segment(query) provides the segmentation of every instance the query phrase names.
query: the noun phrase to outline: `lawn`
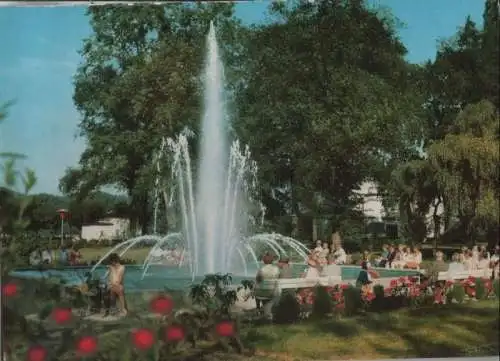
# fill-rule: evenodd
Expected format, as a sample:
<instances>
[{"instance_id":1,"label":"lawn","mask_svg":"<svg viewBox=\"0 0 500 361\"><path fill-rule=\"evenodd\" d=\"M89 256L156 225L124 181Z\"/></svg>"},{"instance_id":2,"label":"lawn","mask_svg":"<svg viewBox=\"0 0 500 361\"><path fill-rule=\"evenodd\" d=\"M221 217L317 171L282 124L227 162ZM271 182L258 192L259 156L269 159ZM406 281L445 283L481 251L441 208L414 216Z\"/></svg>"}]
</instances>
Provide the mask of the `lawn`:
<instances>
[{"instance_id":1,"label":"lawn","mask_svg":"<svg viewBox=\"0 0 500 361\"><path fill-rule=\"evenodd\" d=\"M289 326L271 325L261 326L247 330L243 336L247 344L251 343L256 349L256 355L285 361L320 359L324 360L347 359L379 359L425 357L490 356L498 354L499 320L498 301L489 301L471 302L465 305L451 305L413 310L406 309L389 313L368 313L361 316L350 318L325 319L318 321L309 321Z\"/></svg>"},{"instance_id":2,"label":"lawn","mask_svg":"<svg viewBox=\"0 0 500 361\"><path fill-rule=\"evenodd\" d=\"M82 257L82 261L90 261L99 259L112 249L112 247L103 247L101 248L81 248L80 250ZM129 250L124 254L123 258L129 259L134 261L137 263L142 263L146 258L151 248L149 247L142 248L133 248Z\"/></svg>"}]
</instances>

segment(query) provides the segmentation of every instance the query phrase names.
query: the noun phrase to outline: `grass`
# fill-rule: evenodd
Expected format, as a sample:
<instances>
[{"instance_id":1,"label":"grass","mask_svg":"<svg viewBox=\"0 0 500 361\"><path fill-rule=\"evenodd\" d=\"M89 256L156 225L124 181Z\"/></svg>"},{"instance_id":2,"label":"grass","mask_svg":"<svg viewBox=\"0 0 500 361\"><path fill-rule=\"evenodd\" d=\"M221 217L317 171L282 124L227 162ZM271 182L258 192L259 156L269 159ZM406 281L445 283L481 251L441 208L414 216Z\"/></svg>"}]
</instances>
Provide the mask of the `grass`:
<instances>
[{"instance_id":1,"label":"grass","mask_svg":"<svg viewBox=\"0 0 500 361\"><path fill-rule=\"evenodd\" d=\"M472 302L465 305L450 305L414 310L402 310L389 313L371 313L351 318L324 319L319 321L309 321L288 326L272 325L262 326L246 330L243 336L246 344L251 343L257 350L256 354L282 361L320 359L324 360L347 359L379 359L425 357L489 356L498 354L499 320L498 301L490 301Z\"/></svg>"},{"instance_id":2,"label":"grass","mask_svg":"<svg viewBox=\"0 0 500 361\"><path fill-rule=\"evenodd\" d=\"M112 249L112 247L104 247L100 248L81 248L80 251L83 261L90 261L99 259ZM151 248L149 247L145 247L143 248L133 248L129 250L124 254L124 258L132 260L138 263L142 263L146 258Z\"/></svg>"}]
</instances>

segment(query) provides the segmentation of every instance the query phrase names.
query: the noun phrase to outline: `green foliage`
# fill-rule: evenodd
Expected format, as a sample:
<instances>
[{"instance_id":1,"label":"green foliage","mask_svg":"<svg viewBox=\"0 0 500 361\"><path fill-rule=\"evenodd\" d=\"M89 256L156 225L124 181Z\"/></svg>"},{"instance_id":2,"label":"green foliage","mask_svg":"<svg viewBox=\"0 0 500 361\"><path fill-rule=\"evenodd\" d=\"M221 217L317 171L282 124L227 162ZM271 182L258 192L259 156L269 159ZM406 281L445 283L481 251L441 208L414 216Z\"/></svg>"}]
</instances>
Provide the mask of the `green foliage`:
<instances>
[{"instance_id":1,"label":"green foliage","mask_svg":"<svg viewBox=\"0 0 500 361\"><path fill-rule=\"evenodd\" d=\"M475 283L475 289L476 299L481 300L486 299L488 295L488 292L485 286L485 285L484 281L480 278L476 278Z\"/></svg>"},{"instance_id":2,"label":"green foliage","mask_svg":"<svg viewBox=\"0 0 500 361\"><path fill-rule=\"evenodd\" d=\"M446 135L444 139L433 144L429 149L429 159L436 172L438 186L442 194L446 194L448 203L464 227L466 238L471 242L480 226L490 222L498 222L499 211L497 199L500 195L497 184L500 158L500 153L498 147L498 112L490 102L482 102L467 107L457 118L456 132Z\"/></svg>"},{"instance_id":3,"label":"green foliage","mask_svg":"<svg viewBox=\"0 0 500 361\"><path fill-rule=\"evenodd\" d=\"M103 185L113 185L127 192L131 203L133 226L138 222L145 234L150 218L151 190L155 175L153 160L163 137L173 136L187 127L196 131L201 107L201 84L199 75L203 66L203 40L212 19L217 23L221 44L228 44L223 50L228 76L231 80L233 67L237 70L238 64L232 65L233 55L239 51L238 34L239 23L233 16L234 4L198 4L193 5L114 7L91 8L88 13L92 30L91 36L84 41L81 53L84 60L76 73L74 101L83 118L79 126L82 135L87 141L87 147L81 156L79 168L68 169L60 184L64 192L83 196Z\"/></svg>"},{"instance_id":4,"label":"green foliage","mask_svg":"<svg viewBox=\"0 0 500 361\"><path fill-rule=\"evenodd\" d=\"M353 315L359 312L363 307L363 302L361 293L361 289L353 286L349 286L349 287L343 290L343 294L345 306L345 315Z\"/></svg>"},{"instance_id":5,"label":"green foliage","mask_svg":"<svg viewBox=\"0 0 500 361\"><path fill-rule=\"evenodd\" d=\"M190 291L190 297L195 304L205 307L210 316L215 315L223 317L228 317L229 315L230 308L236 300L236 290L227 288L232 284L232 278L230 274L214 274L212 275L206 275L201 284L193 285Z\"/></svg>"},{"instance_id":6,"label":"green foliage","mask_svg":"<svg viewBox=\"0 0 500 361\"><path fill-rule=\"evenodd\" d=\"M497 299L500 299L500 281L497 279L493 281L493 290L495 295Z\"/></svg>"},{"instance_id":7,"label":"green foliage","mask_svg":"<svg viewBox=\"0 0 500 361\"><path fill-rule=\"evenodd\" d=\"M331 297L326 287L317 286L314 291L315 292L314 297L314 301L312 311L312 317L322 318L331 313L333 305Z\"/></svg>"},{"instance_id":8,"label":"green foliage","mask_svg":"<svg viewBox=\"0 0 500 361\"><path fill-rule=\"evenodd\" d=\"M279 300L273 305L272 312L273 322L280 324L287 324L296 322L300 320L301 308L296 296L294 292L286 290L281 293Z\"/></svg>"},{"instance_id":9,"label":"green foliage","mask_svg":"<svg viewBox=\"0 0 500 361\"><path fill-rule=\"evenodd\" d=\"M452 296L452 300L453 299L458 303L463 303L466 295L464 286L460 284L454 284L450 292Z\"/></svg>"},{"instance_id":10,"label":"green foliage","mask_svg":"<svg viewBox=\"0 0 500 361\"><path fill-rule=\"evenodd\" d=\"M275 193L275 189L287 185L287 191L282 196L288 204L288 210L300 217L304 209L312 215L331 219L334 229L350 216L350 211L357 200L350 194L361 182L381 168L388 153L405 153L407 146L405 132L412 133L415 109L405 77L407 70L403 57L405 49L395 37L391 24L360 4L352 5L345 2L318 1L313 4L294 4L275 11L281 22L259 27L249 36L247 63L249 78L245 86L237 95L239 116L235 127L240 137L250 144L261 169L261 180L266 192ZM409 120L402 129L401 118ZM371 54L369 63L363 54ZM357 29L353 37L353 27ZM362 103L355 99L365 99ZM257 132L262 136L254 137Z\"/></svg>"}]
</instances>

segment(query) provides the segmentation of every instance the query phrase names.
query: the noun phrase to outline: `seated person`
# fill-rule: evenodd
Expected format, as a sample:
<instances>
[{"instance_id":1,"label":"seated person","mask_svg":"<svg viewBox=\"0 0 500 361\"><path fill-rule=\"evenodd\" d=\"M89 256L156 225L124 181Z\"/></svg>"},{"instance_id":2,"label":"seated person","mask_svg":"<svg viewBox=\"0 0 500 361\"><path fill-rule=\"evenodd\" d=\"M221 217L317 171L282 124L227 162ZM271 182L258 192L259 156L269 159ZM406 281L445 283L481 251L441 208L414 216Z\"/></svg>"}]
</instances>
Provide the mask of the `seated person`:
<instances>
[{"instance_id":1,"label":"seated person","mask_svg":"<svg viewBox=\"0 0 500 361\"><path fill-rule=\"evenodd\" d=\"M451 274L463 272L467 271L463 263L460 262L460 254L456 253L455 252L452 256L452 262L449 264L447 272Z\"/></svg>"},{"instance_id":2,"label":"seated person","mask_svg":"<svg viewBox=\"0 0 500 361\"><path fill-rule=\"evenodd\" d=\"M277 294L277 287L269 289L262 287L265 281L269 281L276 280L280 277L280 271L279 267L273 264L274 257L271 254L267 253L263 256L262 261L265 264L258 271L256 276L255 295L257 306L260 309L262 305L264 309L264 315L268 318L272 318L272 308L273 302Z\"/></svg>"},{"instance_id":3,"label":"seated person","mask_svg":"<svg viewBox=\"0 0 500 361\"><path fill-rule=\"evenodd\" d=\"M340 243L336 243L334 247L333 258L334 256L334 263L338 265L343 265L347 263L347 254Z\"/></svg>"},{"instance_id":4,"label":"seated person","mask_svg":"<svg viewBox=\"0 0 500 361\"><path fill-rule=\"evenodd\" d=\"M429 264L426 275L428 280L432 284L436 282L438 282L439 274L441 272L448 272L449 266L444 260L444 256L442 252L441 251L437 251L435 255L435 261Z\"/></svg>"},{"instance_id":5,"label":"seated person","mask_svg":"<svg viewBox=\"0 0 500 361\"><path fill-rule=\"evenodd\" d=\"M281 279L288 278L286 279L293 278L292 271L292 270L289 264L289 259L288 257L284 257L280 259L278 263L278 266L280 270L279 278Z\"/></svg>"},{"instance_id":6,"label":"seated person","mask_svg":"<svg viewBox=\"0 0 500 361\"><path fill-rule=\"evenodd\" d=\"M372 277L368 269L368 263L367 261L363 261L361 265L361 270L357 278L356 282L356 286L361 288L364 290L370 287L372 283Z\"/></svg>"},{"instance_id":7,"label":"seated person","mask_svg":"<svg viewBox=\"0 0 500 361\"><path fill-rule=\"evenodd\" d=\"M485 251L481 253L480 252L477 267L480 270L484 270L488 269L490 264L490 260L486 251Z\"/></svg>"}]
</instances>

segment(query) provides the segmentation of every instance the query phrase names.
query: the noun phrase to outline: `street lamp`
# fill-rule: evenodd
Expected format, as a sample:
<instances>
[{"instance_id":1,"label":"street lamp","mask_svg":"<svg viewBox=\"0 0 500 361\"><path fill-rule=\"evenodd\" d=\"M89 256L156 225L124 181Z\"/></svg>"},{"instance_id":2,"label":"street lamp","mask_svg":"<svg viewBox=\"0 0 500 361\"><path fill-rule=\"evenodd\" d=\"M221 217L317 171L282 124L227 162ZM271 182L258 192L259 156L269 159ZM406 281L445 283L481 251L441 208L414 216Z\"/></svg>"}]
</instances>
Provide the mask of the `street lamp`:
<instances>
[{"instance_id":1,"label":"street lamp","mask_svg":"<svg viewBox=\"0 0 500 361\"><path fill-rule=\"evenodd\" d=\"M61 222L61 246L63 246L64 242L64 221L68 213L68 210L66 209L58 209L57 212L59 214Z\"/></svg>"}]
</instances>

